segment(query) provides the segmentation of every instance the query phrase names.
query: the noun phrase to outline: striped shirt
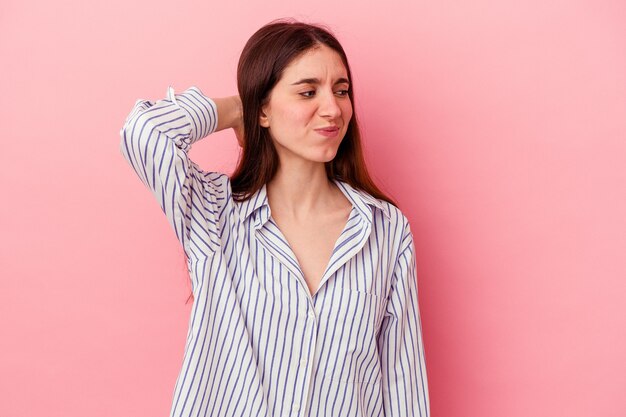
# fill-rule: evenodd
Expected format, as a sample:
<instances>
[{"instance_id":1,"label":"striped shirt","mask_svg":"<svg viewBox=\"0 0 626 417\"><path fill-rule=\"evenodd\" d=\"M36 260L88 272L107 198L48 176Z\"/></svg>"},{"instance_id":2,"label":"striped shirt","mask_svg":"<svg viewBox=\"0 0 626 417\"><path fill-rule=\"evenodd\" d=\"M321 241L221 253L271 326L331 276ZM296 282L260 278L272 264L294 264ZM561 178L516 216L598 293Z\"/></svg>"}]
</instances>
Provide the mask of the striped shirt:
<instances>
[{"instance_id":1,"label":"striped shirt","mask_svg":"<svg viewBox=\"0 0 626 417\"><path fill-rule=\"evenodd\" d=\"M142 181L157 199L185 252L194 296L182 366L174 387L170 416L342 416L430 416L429 397L417 293L415 250L409 222L397 207L339 180L333 180L353 206L315 294L311 294L295 255L271 216L265 185L244 203L233 200L229 178L225 173L204 171L186 155L193 143L215 131L217 124L217 104L194 86L177 95L170 86L164 99L156 102L138 99L120 131L122 154Z\"/></svg>"}]
</instances>

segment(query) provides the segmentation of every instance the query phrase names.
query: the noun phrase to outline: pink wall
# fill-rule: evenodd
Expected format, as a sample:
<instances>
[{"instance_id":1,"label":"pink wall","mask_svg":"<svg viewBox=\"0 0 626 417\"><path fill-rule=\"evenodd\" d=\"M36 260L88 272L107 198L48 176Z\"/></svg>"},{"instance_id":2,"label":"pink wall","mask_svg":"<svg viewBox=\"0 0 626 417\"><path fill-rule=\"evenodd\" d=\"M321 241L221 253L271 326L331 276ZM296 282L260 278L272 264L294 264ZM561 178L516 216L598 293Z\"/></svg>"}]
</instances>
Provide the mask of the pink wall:
<instances>
[{"instance_id":1,"label":"pink wall","mask_svg":"<svg viewBox=\"0 0 626 417\"><path fill-rule=\"evenodd\" d=\"M626 190L626 4L622 1L504 1L375 3L322 1L301 3L273 0L242 6L237 2L105 1L20 2L8 0L0 8L0 32L2 147L0 154L0 231L0 417L166 416L183 351L190 307L183 254L159 207L118 152L119 128L137 98L161 99L170 83L178 91L195 84L212 96L234 95L236 61L247 38L265 22L282 15L329 23L345 46L353 67L357 107L365 132L368 160L381 185L398 199L413 228L418 256L418 276L433 416L457 417L588 416L626 416ZM238 149L232 132L221 132L196 145L190 156L206 169L232 172Z\"/></svg>"}]
</instances>

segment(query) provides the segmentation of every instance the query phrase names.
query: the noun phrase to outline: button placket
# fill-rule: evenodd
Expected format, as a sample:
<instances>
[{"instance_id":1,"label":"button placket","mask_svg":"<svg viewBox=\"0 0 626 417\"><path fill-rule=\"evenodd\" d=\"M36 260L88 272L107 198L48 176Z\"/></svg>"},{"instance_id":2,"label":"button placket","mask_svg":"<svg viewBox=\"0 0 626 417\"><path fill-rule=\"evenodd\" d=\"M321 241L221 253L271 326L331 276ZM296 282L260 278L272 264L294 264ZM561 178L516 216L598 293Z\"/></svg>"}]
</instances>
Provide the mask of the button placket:
<instances>
[{"instance_id":1,"label":"button placket","mask_svg":"<svg viewBox=\"0 0 626 417\"><path fill-rule=\"evenodd\" d=\"M316 316L315 311L312 309L307 313L306 320L302 322L303 326L307 327L309 325L314 325ZM309 360L306 358L302 358L300 361L300 365L304 366L308 364ZM312 343L314 347L315 345L315 341L314 339L309 342ZM312 333L315 335L315 332Z\"/></svg>"},{"instance_id":2,"label":"button placket","mask_svg":"<svg viewBox=\"0 0 626 417\"><path fill-rule=\"evenodd\" d=\"M305 320L300 321L303 327L308 327L313 326L314 328L316 316L315 310L312 308L306 313ZM305 367L305 373L308 373L310 369L309 368L313 360L305 357L304 357L299 360L300 365ZM315 338L316 332L313 330L312 339L308 342L312 344L312 349L310 353L313 357L315 354L315 348L316 342ZM313 374L309 373L309 378L305 385L305 397L301 400L305 402L307 401L307 393L309 389L309 385L311 382L312 375ZM302 405L298 402L294 402L291 412L298 412ZM303 348L303 354L305 351Z\"/></svg>"}]
</instances>

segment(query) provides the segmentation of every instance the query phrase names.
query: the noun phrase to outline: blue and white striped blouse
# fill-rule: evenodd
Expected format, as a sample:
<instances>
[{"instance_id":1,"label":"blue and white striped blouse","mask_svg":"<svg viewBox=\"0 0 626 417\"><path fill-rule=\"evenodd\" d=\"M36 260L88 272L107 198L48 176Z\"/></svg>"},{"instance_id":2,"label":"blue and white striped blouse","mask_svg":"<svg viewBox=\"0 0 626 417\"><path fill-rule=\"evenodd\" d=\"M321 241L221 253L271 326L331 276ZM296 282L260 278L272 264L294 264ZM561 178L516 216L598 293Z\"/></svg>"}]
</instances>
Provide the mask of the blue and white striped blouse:
<instances>
[{"instance_id":1,"label":"blue and white striped blouse","mask_svg":"<svg viewBox=\"0 0 626 417\"><path fill-rule=\"evenodd\" d=\"M170 86L166 98L158 101L138 100L121 129L120 151L157 200L186 252L194 299L182 367L175 385L170 416L342 416L429 416L429 398L419 310L413 237L406 217L396 207L342 181L335 182L352 204L351 212L315 294L311 295L294 253L271 216L265 185L243 204L233 200L228 175L203 170L186 156L192 144L215 131L217 124L216 103L194 86L177 95Z\"/></svg>"}]
</instances>

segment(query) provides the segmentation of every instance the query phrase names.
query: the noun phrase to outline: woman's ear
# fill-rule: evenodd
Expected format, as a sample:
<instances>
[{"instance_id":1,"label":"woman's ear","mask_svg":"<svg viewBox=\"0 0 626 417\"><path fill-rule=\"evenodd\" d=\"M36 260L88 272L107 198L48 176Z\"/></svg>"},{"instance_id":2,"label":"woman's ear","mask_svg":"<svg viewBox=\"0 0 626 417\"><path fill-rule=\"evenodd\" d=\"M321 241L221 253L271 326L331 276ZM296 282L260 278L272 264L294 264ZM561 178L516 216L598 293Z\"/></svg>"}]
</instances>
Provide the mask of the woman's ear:
<instances>
[{"instance_id":1,"label":"woman's ear","mask_svg":"<svg viewBox=\"0 0 626 417\"><path fill-rule=\"evenodd\" d=\"M269 119L267 115L266 114L266 106L262 106L260 110L259 121L259 123L262 127L269 128Z\"/></svg>"}]
</instances>

